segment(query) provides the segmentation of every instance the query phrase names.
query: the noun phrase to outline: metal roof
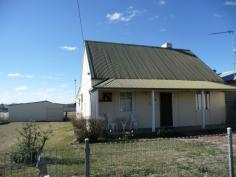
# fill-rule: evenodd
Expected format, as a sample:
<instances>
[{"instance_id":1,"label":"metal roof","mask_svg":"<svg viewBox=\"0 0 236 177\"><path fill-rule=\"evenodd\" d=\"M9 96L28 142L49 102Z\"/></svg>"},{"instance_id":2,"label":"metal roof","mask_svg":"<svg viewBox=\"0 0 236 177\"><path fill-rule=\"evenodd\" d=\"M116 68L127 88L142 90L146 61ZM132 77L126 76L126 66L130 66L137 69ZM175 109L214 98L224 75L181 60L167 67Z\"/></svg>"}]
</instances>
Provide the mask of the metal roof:
<instances>
[{"instance_id":1,"label":"metal roof","mask_svg":"<svg viewBox=\"0 0 236 177\"><path fill-rule=\"evenodd\" d=\"M202 89L211 90L226 90L224 91L231 90L236 90L236 87L228 85L222 84L224 83L219 83L208 81L197 81L177 80L162 80L142 79L109 79L93 87L98 88L104 88L115 89L119 88L128 89L167 89L194 90Z\"/></svg>"},{"instance_id":2,"label":"metal roof","mask_svg":"<svg viewBox=\"0 0 236 177\"><path fill-rule=\"evenodd\" d=\"M181 49L155 47L151 46L147 46L128 44L111 43L107 42L85 41L85 45L88 56L88 58L91 74L92 79L102 79L100 80L109 79L147 79L170 80L181 80L204 81L223 82L223 80L205 64L195 55L189 50Z\"/></svg>"},{"instance_id":3,"label":"metal roof","mask_svg":"<svg viewBox=\"0 0 236 177\"><path fill-rule=\"evenodd\" d=\"M226 71L228 72L224 72L219 75L225 82L229 83L230 82L234 82L236 79L235 75L235 71Z\"/></svg>"}]
</instances>

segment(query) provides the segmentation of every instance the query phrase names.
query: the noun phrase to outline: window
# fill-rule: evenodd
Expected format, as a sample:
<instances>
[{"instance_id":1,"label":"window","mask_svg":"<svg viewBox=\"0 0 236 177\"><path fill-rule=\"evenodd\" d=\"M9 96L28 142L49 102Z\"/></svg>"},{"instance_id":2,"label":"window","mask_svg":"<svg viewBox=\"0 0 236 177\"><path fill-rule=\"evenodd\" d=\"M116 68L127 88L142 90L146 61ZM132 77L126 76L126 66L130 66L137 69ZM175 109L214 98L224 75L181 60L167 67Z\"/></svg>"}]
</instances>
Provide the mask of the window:
<instances>
[{"instance_id":1,"label":"window","mask_svg":"<svg viewBox=\"0 0 236 177\"><path fill-rule=\"evenodd\" d=\"M131 112L132 110L132 93L128 92L121 92L120 95L120 111L123 112Z\"/></svg>"},{"instance_id":2,"label":"window","mask_svg":"<svg viewBox=\"0 0 236 177\"><path fill-rule=\"evenodd\" d=\"M210 108L210 96L208 91L206 94L205 92L205 102L206 108L204 109L209 110Z\"/></svg>"},{"instance_id":3,"label":"window","mask_svg":"<svg viewBox=\"0 0 236 177\"><path fill-rule=\"evenodd\" d=\"M201 110L201 104L202 106L201 97L201 93L199 93L201 92L197 93L195 97L196 103L196 110ZM205 108L207 111L210 107L210 97L209 92L205 92L204 94L205 102Z\"/></svg>"},{"instance_id":4,"label":"window","mask_svg":"<svg viewBox=\"0 0 236 177\"><path fill-rule=\"evenodd\" d=\"M110 92L104 92L100 93L99 97L99 101L102 102L112 102L112 93Z\"/></svg>"}]
</instances>

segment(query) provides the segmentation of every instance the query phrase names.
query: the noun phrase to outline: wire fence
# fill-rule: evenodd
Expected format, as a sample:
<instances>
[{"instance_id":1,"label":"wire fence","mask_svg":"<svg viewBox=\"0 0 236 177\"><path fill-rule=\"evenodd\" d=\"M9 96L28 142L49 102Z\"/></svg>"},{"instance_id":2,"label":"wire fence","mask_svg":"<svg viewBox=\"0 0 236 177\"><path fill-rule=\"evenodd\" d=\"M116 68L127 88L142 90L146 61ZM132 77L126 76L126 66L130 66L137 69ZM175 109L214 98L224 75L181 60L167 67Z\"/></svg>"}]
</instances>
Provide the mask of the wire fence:
<instances>
[{"instance_id":1,"label":"wire fence","mask_svg":"<svg viewBox=\"0 0 236 177\"><path fill-rule=\"evenodd\" d=\"M216 177L223 176L228 176L228 170L227 148L214 143L198 141L196 138L159 138L157 139L141 141L143 140L136 141L105 144L96 144L91 146L90 159L90 167L91 176L143 176L164 176L168 177L189 176L187 177L206 176Z\"/></svg>"},{"instance_id":2,"label":"wire fence","mask_svg":"<svg viewBox=\"0 0 236 177\"><path fill-rule=\"evenodd\" d=\"M236 167L236 163L230 167L229 154L229 145L228 140L229 136L225 133L221 134L207 135L190 137L170 138L140 139L105 143L91 143L87 140L85 144L80 144L74 148L55 149L49 150L47 149L42 152L37 162L33 161L20 163L16 163L12 158L12 153L5 153L0 155L0 177L22 177L31 177L42 176L48 174L52 177L73 177L85 176L98 177L118 177L135 176L139 177L147 176L152 177L156 176L165 177L196 177L201 176L208 177L232 177L236 174L229 174ZM232 135L232 146L236 151L236 136ZM231 160L236 162L236 155Z\"/></svg>"},{"instance_id":3,"label":"wire fence","mask_svg":"<svg viewBox=\"0 0 236 177\"><path fill-rule=\"evenodd\" d=\"M0 177L30 177L45 176L48 174L51 176L56 177L83 176L84 172L84 168L83 166L85 157L83 151L84 153L84 148L63 148L65 149L60 149L44 150L35 161L34 152L25 152L24 157L30 157L26 158L22 162L18 162L13 158L17 155L23 155L18 152L18 154L14 153L8 153L0 154Z\"/></svg>"}]
</instances>

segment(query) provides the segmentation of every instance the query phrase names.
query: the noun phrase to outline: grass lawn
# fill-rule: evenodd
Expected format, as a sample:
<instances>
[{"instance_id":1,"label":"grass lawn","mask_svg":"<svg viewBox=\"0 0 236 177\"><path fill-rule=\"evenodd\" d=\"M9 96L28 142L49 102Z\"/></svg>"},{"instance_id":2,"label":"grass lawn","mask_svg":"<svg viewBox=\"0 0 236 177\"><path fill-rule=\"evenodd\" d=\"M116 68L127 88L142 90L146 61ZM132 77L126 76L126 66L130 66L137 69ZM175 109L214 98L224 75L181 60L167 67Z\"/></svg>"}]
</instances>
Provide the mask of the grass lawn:
<instances>
[{"instance_id":1,"label":"grass lawn","mask_svg":"<svg viewBox=\"0 0 236 177\"><path fill-rule=\"evenodd\" d=\"M74 138L73 133L73 129L70 122L37 122L39 123L35 123L41 127L39 128L45 129L49 128L53 130L53 134L49 140L47 142L46 146L47 148L51 148L58 147L58 148L67 147L72 143ZM10 151L12 146L17 143L17 138L19 135L17 131L17 129L21 129L23 124L22 122L13 122L15 123L11 123L0 125L0 152L5 152Z\"/></svg>"},{"instance_id":2,"label":"grass lawn","mask_svg":"<svg viewBox=\"0 0 236 177\"><path fill-rule=\"evenodd\" d=\"M226 147L221 145L188 139L178 139L170 138L166 139L160 138L154 139L141 139L129 142L109 143L95 143L90 145L91 155L90 162L91 172L91 176L97 177L108 176L118 176L122 177L134 176L141 177L145 176L154 177L220 177L228 176L227 171L227 156ZM46 159L48 171L51 176L82 176L84 167L84 144L71 145L74 140L72 125L68 122L64 122L60 123L37 123L43 128L47 128L49 124L51 129L53 129L53 135L47 143L43 156ZM9 151L16 141L17 131L14 129L22 127L21 123L9 123L11 124L0 125L0 134L4 133L4 136L1 136L1 141L0 150L5 151ZM35 167L29 166L19 166L15 165L13 169L9 167L6 171L2 171L2 176L15 176L35 176L37 173ZM1 167L0 169L0 177L1 175Z\"/></svg>"}]
</instances>

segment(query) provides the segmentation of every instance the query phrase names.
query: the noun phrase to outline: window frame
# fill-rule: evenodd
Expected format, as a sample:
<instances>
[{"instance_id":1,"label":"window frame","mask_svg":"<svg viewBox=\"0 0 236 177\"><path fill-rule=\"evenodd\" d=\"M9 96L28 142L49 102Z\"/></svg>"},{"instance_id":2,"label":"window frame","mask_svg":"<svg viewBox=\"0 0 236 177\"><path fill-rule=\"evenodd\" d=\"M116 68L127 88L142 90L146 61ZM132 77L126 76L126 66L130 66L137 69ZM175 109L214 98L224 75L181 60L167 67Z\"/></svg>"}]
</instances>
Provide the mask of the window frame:
<instances>
[{"instance_id":1,"label":"window frame","mask_svg":"<svg viewBox=\"0 0 236 177\"><path fill-rule=\"evenodd\" d=\"M201 110L201 103L202 105L201 98L201 92L196 92L195 97L196 110ZM207 91L205 92L204 93L205 105L205 109L203 110L209 110L210 108L210 93L211 92Z\"/></svg>"},{"instance_id":2,"label":"window frame","mask_svg":"<svg viewBox=\"0 0 236 177\"><path fill-rule=\"evenodd\" d=\"M113 98L112 99L113 95L112 92L100 92L99 95L99 102L112 102ZM107 95L108 96L109 94L110 98L111 99L104 99L105 96L103 95Z\"/></svg>"}]
</instances>

